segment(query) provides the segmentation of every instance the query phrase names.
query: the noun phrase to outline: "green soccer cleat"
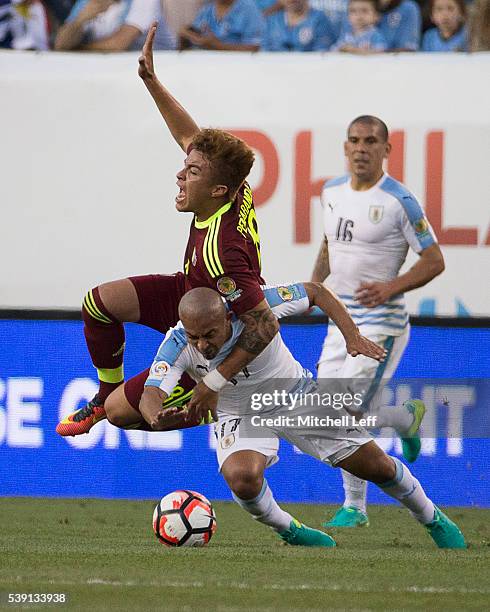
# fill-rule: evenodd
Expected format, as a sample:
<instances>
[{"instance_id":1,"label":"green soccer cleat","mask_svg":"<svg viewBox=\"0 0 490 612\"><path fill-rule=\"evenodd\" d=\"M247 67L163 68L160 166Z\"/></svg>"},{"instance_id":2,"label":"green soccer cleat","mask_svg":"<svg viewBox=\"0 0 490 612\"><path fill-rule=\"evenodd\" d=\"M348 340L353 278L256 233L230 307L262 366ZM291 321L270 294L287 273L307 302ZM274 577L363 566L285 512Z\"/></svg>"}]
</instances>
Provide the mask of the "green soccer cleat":
<instances>
[{"instance_id":1,"label":"green soccer cleat","mask_svg":"<svg viewBox=\"0 0 490 612\"><path fill-rule=\"evenodd\" d=\"M456 524L452 521L435 505L435 510L433 522L428 523L425 527L436 544L440 548L462 549L466 549L467 547L464 536Z\"/></svg>"},{"instance_id":2,"label":"green soccer cleat","mask_svg":"<svg viewBox=\"0 0 490 612\"><path fill-rule=\"evenodd\" d=\"M404 457L408 462L413 463L418 458L421 448L421 444L420 437L418 433L420 426L425 414L426 410L425 404L420 400L407 400L403 405L407 410L407 411L413 415L414 419L412 424L405 436L401 437L403 454Z\"/></svg>"},{"instance_id":3,"label":"green soccer cleat","mask_svg":"<svg viewBox=\"0 0 490 612\"><path fill-rule=\"evenodd\" d=\"M336 547L336 542L325 532L308 527L295 519L292 519L289 529L278 534L286 543L295 546L326 547Z\"/></svg>"},{"instance_id":4,"label":"green soccer cleat","mask_svg":"<svg viewBox=\"0 0 490 612\"><path fill-rule=\"evenodd\" d=\"M323 527L335 527L348 528L369 526L369 520L367 514L353 506L344 507L343 505L335 514L331 520L322 524Z\"/></svg>"}]
</instances>

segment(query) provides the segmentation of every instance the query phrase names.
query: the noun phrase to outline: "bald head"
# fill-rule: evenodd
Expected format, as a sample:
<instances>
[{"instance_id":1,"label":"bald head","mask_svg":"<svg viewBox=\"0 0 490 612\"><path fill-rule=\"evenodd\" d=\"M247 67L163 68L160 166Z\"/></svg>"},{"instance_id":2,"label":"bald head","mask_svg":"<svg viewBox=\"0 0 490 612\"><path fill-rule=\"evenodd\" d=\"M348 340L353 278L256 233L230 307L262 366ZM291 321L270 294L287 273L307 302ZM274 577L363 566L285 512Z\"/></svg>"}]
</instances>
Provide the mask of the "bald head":
<instances>
[{"instance_id":1,"label":"bald head","mask_svg":"<svg viewBox=\"0 0 490 612\"><path fill-rule=\"evenodd\" d=\"M179 316L185 327L185 322L190 320L195 321L200 320L207 321L224 319L226 315L226 310L221 296L215 291L209 288L202 287L192 289L183 296L179 304Z\"/></svg>"},{"instance_id":2,"label":"bald head","mask_svg":"<svg viewBox=\"0 0 490 612\"><path fill-rule=\"evenodd\" d=\"M231 313L227 312L221 296L214 290L207 288L195 288L184 295L179 304L179 315L185 330L188 341L193 346L207 359L211 360L216 356L223 345L231 336Z\"/></svg>"}]
</instances>

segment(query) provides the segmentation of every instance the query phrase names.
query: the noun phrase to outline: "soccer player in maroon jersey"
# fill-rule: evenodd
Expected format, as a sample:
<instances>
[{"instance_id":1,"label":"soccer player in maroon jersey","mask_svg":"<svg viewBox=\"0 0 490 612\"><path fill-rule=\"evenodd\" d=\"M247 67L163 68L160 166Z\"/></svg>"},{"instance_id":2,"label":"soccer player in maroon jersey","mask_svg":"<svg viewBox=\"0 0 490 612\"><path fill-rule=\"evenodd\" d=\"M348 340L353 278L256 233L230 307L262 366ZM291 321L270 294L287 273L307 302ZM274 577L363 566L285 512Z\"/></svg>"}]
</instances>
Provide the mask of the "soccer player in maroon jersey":
<instances>
[{"instance_id":1,"label":"soccer player in maroon jersey","mask_svg":"<svg viewBox=\"0 0 490 612\"><path fill-rule=\"evenodd\" d=\"M174 139L187 154L184 165L177 175L178 194L175 199L177 211L194 213L184 260L184 271L169 276L153 275L126 278L101 285L88 292L82 306L86 342L99 379L99 391L87 405L62 420L55 430L63 436L87 433L95 423L105 418L104 402L110 393L124 382L123 359L125 340L123 322L136 322L164 333L178 321L178 303L189 288L204 286L216 289L229 301L235 314L241 318L245 327L234 350L217 370L212 371L195 387L188 405L189 420L196 421L215 413L218 393L227 381L254 359L271 341L280 327L265 299L261 287L264 283L260 271L260 244L251 190L245 181L254 161L253 152L243 141L221 130L199 128L190 116L158 80L154 71L152 46L156 30L155 23L150 29L139 62L139 74L153 98ZM136 408L148 371L144 372L125 383L124 392L129 402ZM189 398L192 382L185 379L175 401Z\"/></svg>"}]
</instances>

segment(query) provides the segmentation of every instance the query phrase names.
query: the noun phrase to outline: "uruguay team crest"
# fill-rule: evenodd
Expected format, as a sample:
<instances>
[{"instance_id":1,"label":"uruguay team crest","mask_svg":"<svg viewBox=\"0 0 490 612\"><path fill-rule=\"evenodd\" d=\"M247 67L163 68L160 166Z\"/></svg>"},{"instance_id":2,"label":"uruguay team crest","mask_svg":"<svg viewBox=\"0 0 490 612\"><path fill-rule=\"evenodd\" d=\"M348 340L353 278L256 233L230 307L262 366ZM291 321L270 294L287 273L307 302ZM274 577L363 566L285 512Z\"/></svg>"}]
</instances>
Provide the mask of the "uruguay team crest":
<instances>
[{"instance_id":1,"label":"uruguay team crest","mask_svg":"<svg viewBox=\"0 0 490 612\"><path fill-rule=\"evenodd\" d=\"M384 206L375 205L371 205L369 209L369 218L372 223L376 224L380 222L382 220L384 212Z\"/></svg>"},{"instance_id":2,"label":"uruguay team crest","mask_svg":"<svg viewBox=\"0 0 490 612\"><path fill-rule=\"evenodd\" d=\"M424 234L428 231L429 227L427 222L424 217L412 223L415 230L416 234L420 235Z\"/></svg>"},{"instance_id":3,"label":"uruguay team crest","mask_svg":"<svg viewBox=\"0 0 490 612\"><path fill-rule=\"evenodd\" d=\"M284 286L283 286L277 289L279 295L283 301L291 301L294 297L292 292L288 287Z\"/></svg>"}]
</instances>

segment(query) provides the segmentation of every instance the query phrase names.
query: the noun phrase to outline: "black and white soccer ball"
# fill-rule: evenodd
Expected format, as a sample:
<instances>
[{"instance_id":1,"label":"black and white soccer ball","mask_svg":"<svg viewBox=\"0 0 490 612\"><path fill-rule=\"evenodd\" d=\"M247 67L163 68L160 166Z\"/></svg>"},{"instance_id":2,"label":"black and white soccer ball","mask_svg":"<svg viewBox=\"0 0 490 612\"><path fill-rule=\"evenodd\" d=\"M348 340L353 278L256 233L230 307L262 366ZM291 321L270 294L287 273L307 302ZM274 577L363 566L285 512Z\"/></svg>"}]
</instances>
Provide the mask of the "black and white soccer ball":
<instances>
[{"instance_id":1,"label":"black and white soccer ball","mask_svg":"<svg viewBox=\"0 0 490 612\"><path fill-rule=\"evenodd\" d=\"M199 493L187 490L177 490L163 497L156 506L153 515L153 531L160 542L169 547L178 547L182 546L195 547L205 546L210 540L217 528L216 516L213 508L208 499Z\"/></svg>"}]
</instances>

